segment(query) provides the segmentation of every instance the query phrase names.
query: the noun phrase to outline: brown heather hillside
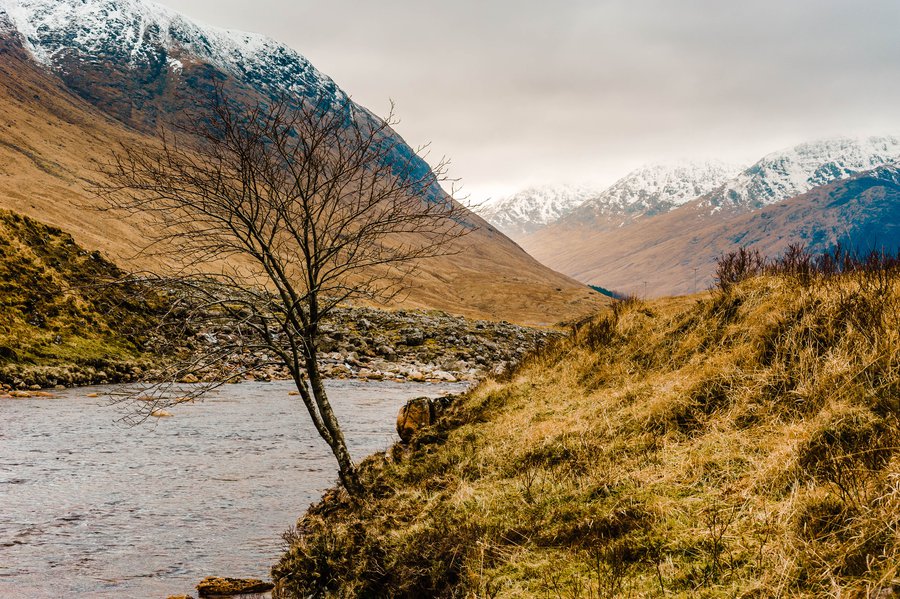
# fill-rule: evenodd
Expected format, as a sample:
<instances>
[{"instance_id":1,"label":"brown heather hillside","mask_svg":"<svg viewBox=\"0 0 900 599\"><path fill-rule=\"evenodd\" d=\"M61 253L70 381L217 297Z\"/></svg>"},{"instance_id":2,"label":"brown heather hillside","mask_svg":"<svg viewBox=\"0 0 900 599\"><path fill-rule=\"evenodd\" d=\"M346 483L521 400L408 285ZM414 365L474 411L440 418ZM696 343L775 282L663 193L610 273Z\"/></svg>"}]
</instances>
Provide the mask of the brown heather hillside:
<instances>
[{"instance_id":1,"label":"brown heather hillside","mask_svg":"<svg viewBox=\"0 0 900 599\"><path fill-rule=\"evenodd\" d=\"M134 256L152 223L121 220L91 209L98 201L90 191L97 176L97 165L109 159L110 151L123 141L154 143L152 139L109 116L124 111L102 111L76 96L58 78L35 65L16 39L0 36L0 207L39 219L71 233L80 244L91 250L99 250L123 267L157 268L159 263ZM519 247L473 214L471 219L481 228L457 243L461 254L428 262L401 305L436 308L465 316L545 325L593 311L606 300L580 284L538 263ZM78 89L81 94L90 89L90 81L81 81ZM110 88L104 86L102 97L108 99Z\"/></svg>"},{"instance_id":2,"label":"brown heather hillside","mask_svg":"<svg viewBox=\"0 0 900 599\"><path fill-rule=\"evenodd\" d=\"M289 548L272 572L282 596L387 597L894 597L900 590L900 293L900 274L881 272L808 280L805 285L790 275L756 277L712 294L647 302L627 301L573 328L573 336L539 353L506 379L486 382L452 404L435 427L424 430L407 448L397 446L364 462L362 472L370 494L356 503L335 492L301 518Z\"/></svg>"}]
</instances>

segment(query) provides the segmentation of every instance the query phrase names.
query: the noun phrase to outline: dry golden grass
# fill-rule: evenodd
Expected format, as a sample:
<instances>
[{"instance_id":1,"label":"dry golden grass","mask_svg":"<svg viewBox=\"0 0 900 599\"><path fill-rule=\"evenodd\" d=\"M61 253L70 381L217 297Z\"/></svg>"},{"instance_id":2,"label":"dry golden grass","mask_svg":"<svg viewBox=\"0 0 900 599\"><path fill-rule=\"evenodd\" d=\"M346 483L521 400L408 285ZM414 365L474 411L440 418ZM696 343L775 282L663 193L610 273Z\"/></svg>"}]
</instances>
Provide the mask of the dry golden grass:
<instances>
[{"instance_id":1,"label":"dry golden grass","mask_svg":"<svg viewBox=\"0 0 900 599\"><path fill-rule=\"evenodd\" d=\"M439 423L407 447L369 458L362 471L371 495L355 504L334 493L304 516L273 576L285 597L324 591L331 596L454 597L775 597L784 596L889 597L900 588L900 322L900 283L895 273L876 286L861 273L799 286L787 276L755 278L724 293L652 302L627 301L573 329L572 337L532 357L508 380L486 382L454 404Z\"/></svg>"}]
</instances>

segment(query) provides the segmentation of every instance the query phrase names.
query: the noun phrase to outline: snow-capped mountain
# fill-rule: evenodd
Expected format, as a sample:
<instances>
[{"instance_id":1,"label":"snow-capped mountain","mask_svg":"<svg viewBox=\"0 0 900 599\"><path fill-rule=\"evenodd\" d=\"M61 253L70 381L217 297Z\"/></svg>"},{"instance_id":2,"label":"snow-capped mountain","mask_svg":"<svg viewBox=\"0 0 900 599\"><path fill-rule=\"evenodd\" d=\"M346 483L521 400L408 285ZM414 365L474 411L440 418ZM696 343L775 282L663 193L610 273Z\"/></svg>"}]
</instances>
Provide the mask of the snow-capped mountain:
<instances>
[{"instance_id":1,"label":"snow-capped mountain","mask_svg":"<svg viewBox=\"0 0 900 599\"><path fill-rule=\"evenodd\" d=\"M900 138L889 136L862 138L836 138L801 144L789 149L769 154L703 199L703 204L713 209L728 208L744 211L757 209L806 192L816 187L865 171L884 165L896 164L900 157Z\"/></svg>"},{"instance_id":2,"label":"snow-capped mountain","mask_svg":"<svg viewBox=\"0 0 900 599\"><path fill-rule=\"evenodd\" d=\"M693 162L684 161L667 164L652 164L635 170L605 189L587 186L553 185L530 187L510 196L490 202L478 209L481 216L505 233L515 238L530 234L557 223L564 226L595 226L601 228L621 225L639 216L663 213L705 194L718 187L741 171L741 167L717 161Z\"/></svg>"},{"instance_id":3,"label":"snow-capped mountain","mask_svg":"<svg viewBox=\"0 0 900 599\"><path fill-rule=\"evenodd\" d=\"M536 249L539 256L579 280L624 293L663 295L691 293L703 290L713 283L718 257L739 247L751 247L771 257L782 255L790 244L802 244L815 254L840 244L845 248L865 252L875 248L893 255L900 247L900 168L883 166L815 187L800 195L750 211L719 210L713 213L697 211L694 203L622 228L599 232L543 230L545 246Z\"/></svg>"},{"instance_id":4,"label":"snow-capped mountain","mask_svg":"<svg viewBox=\"0 0 900 599\"><path fill-rule=\"evenodd\" d=\"M754 165L715 185L716 178L727 174L726 168L705 179L707 192L696 197L703 188L687 186L688 192L673 195L648 193L661 187L643 183L655 177L633 173L562 219L519 241L521 245L544 263L579 280L619 291L638 292L643 281L651 282L644 293L663 294L693 292L707 285L719 254L747 244L777 256L788 242L804 243L813 251L821 251L838 241L863 250L879 246L894 251L900 244L897 228L900 158L900 137L883 136L859 139L841 138L812 142L766 155ZM677 181L687 181L685 173Z\"/></svg>"},{"instance_id":5,"label":"snow-capped mountain","mask_svg":"<svg viewBox=\"0 0 900 599\"><path fill-rule=\"evenodd\" d=\"M493 225L508 235L515 236L530 233L563 217L585 201L598 193L598 189L587 186L560 185L540 185L526 188L512 195L491 200L473 209Z\"/></svg>"},{"instance_id":6,"label":"snow-capped mountain","mask_svg":"<svg viewBox=\"0 0 900 599\"><path fill-rule=\"evenodd\" d=\"M667 212L715 189L739 173L742 167L718 161L697 161L666 164L652 164L633 171L600 193L584 202L570 213L563 221L568 224L574 223L617 226L638 216L647 216Z\"/></svg>"},{"instance_id":7,"label":"snow-capped mountain","mask_svg":"<svg viewBox=\"0 0 900 599\"><path fill-rule=\"evenodd\" d=\"M371 112L351 101L346 93L294 49L262 35L221 29L197 23L170 9L149 0L0 0L0 30L5 38L15 34L35 61L58 76L70 90L115 118L139 129L152 130L160 119L190 114L219 85L226 85L231 97L306 97L346 114L346 118L365 123L378 119ZM413 176L425 176L431 168L395 133L389 141L398 163ZM436 182L431 191L436 198L444 196Z\"/></svg>"},{"instance_id":8,"label":"snow-capped mountain","mask_svg":"<svg viewBox=\"0 0 900 599\"><path fill-rule=\"evenodd\" d=\"M348 99L348 95L296 51L266 37L203 26L157 4L141 0L0 0L0 206L69 231L87 248L101 250L127 268L153 269L166 263L153 255L136 258L134 243L151 235L150 220L121 218L111 213L101 216L87 207L104 205L92 188L99 164L105 164L120 144L153 143L159 127L196 116L219 85L232 101L252 103L283 95L300 105L300 96L332 109L350 126L352 119L368 127L375 115ZM547 323L571 309L581 313L595 309L595 295L579 284L542 266L506 237L484 226L450 245L447 256L428 261L399 305L427 306L480 317L520 319L525 322ZM391 146L398 172L427 176L432 171L393 130L378 141ZM447 198L436 181L430 190L436 198ZM473 225L482 220L471 214Z\"/></svg>"},{"instance_id":9,"label":"snow-capped mountain","mask_svg":"<svg viewBox=\"0 0 900 599\"><path fill-rule=\"evenodd\" d=\"M7 29L11 26L22 38L25 46L37 62L56 70L63 76L78 74L71 72L72 60L99 66L110 61L113 67L126 66L139 73L157 78L165 72L180 73L187 63L200 63L211 66L260 88L276 88L280 91L309 94L315 91L338 96L342 93L332 80L315 69L306 58L290 48L262 35L226 30L198 24L174 11L156 3L142 0L0 0L0 23L6 13Z\"/></svg>"}]
</instances>

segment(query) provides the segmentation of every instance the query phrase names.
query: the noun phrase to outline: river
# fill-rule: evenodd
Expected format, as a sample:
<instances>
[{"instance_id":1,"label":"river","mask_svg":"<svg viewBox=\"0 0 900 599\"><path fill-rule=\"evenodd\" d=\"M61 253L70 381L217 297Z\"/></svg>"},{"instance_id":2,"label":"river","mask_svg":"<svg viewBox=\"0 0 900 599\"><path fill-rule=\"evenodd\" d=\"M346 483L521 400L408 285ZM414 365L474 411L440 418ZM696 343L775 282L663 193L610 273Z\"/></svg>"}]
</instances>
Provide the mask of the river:
<instances>
[{"instance_id":1,"label":"river","mask_svg":"<svg viewBox=\"0 0 900 599\"><path fill-rule=\"evenodd\" d=\"M201 402L171 407L173 415L130 428L118 422L122 408L110 405L101 395L111 389L98 387L57 391L55 399L0 399L0 598L110 597L163 598L171 594L192 593L198 581L208 575L268 578L268 571L282 550L281 535L336 479L335 463L326 445L318 438L298 397L289 396L289 382L249 382L221 387ZM394 422L397 411L407 399L462 391L464 385L344 381L332 381L327 387L355 458L387 448L396 438Z\"/></svg>"}]
</instances>

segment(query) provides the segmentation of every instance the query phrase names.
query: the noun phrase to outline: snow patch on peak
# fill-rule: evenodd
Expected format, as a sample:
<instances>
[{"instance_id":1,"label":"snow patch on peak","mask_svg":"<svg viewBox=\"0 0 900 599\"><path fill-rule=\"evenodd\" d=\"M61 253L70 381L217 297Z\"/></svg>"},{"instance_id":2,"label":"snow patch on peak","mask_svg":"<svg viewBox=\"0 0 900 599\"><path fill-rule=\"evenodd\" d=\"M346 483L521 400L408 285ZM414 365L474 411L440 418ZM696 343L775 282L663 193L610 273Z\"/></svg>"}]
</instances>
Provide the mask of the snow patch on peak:
<instances>
[{"instance_id":1,"label":"snow patch on peak","mask_svg":"<svg viewBox=\"0 0 900 599\"><path fill-rule=\"evenodd\" d=\"M585 185L559 185L545 184L527 187L511 195L490 200L483 205L473 207L474 211L505 233L514 237L535 231L569 213L575 208L598 192L597 188Z\"/></svg>"},{"instance_id":2,"label":"snow patch on peak","mask_svg":"<svg viewBox=\"0 0 900 599\"><path fill-rule=\"evenodd\" d=\"M0 22L5 11L12 26L22 37L25 45L36 61L50 68L58 68L61 55L74 52L84 60L126 57L130 65L167 64L171 70L180 70L174 60L184 56L213 65L235 76L247 79L259 86L269 86L283 91L308 92L312 86L332 95L344 95L330 79L313 68L306 58L290 48L263 35L222 29L199 24L164 6L148 0L0 0Z\"/></svg>"},{"instance_id":3,"label":"snow patch on peak","mask_svg":"<svg viewBox=\"0 0 900 599\"><path fill-rule=\"evenodd\" d=\"M167 58L167 63L169 67L172 71L177 73L183 71L184 65L180 60L171 57Z\"/></svg>"},{"instance_id":4,"label":"snow patch on peak","mask_svg":"<svg viewBox=\"0 0 900 599\"><path fill-rule=\"evenodd\" d=\"M884 165L897 164L900 159L900 138L892 136L854 137L841 137L800 144L791 148L769 154L725 184L703 201L714 211L726 206L742 209L756 209L806 192L818 186Z\"/></svg>"}]
</instances>

